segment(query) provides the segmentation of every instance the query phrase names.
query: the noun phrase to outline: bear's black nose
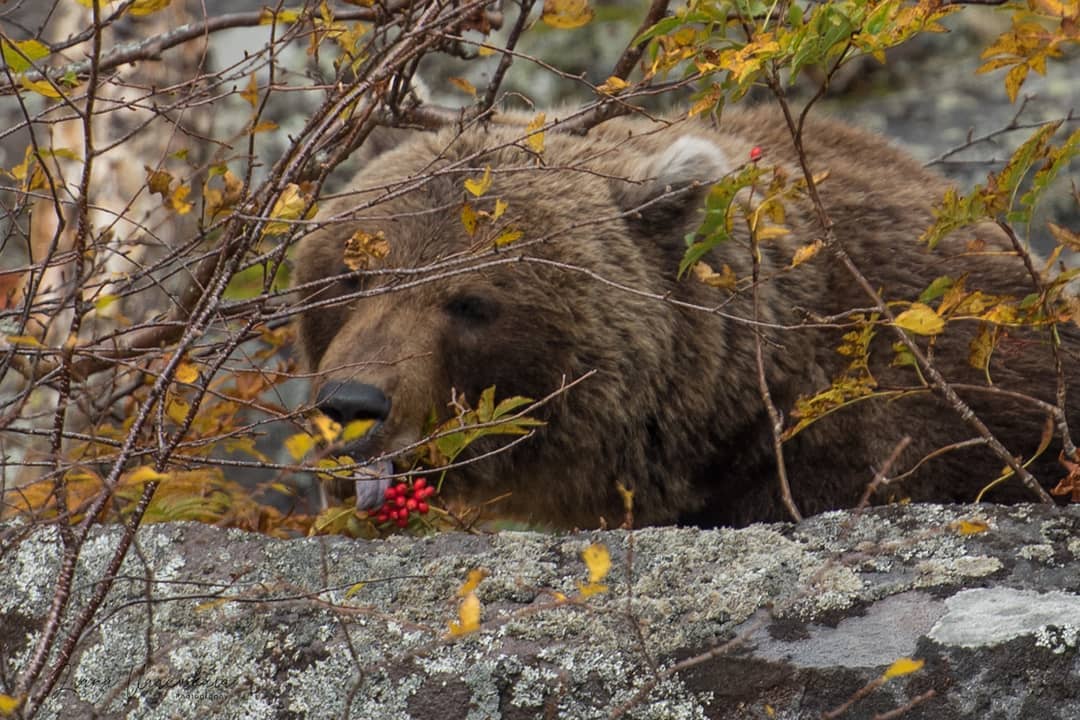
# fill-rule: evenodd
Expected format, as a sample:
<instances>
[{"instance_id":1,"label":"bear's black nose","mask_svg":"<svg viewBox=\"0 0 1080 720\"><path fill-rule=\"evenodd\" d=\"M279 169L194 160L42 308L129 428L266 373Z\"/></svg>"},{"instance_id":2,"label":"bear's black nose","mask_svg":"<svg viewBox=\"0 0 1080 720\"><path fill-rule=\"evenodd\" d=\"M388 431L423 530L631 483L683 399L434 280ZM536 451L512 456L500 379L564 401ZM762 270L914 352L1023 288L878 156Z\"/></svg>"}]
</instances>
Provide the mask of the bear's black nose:
<instances>
[{"instance_id":1,"label":"bear's black nose","mask_svg":"<svg viewBox=\"0 0 1080 720\"><path fill-rule=\"evenodd\" d=\"M389 398L378 388L372 385L356 382L346 381L344 382L328 382L317 393L316 404L319 409L333 420L343 425L358 420L372 420L381 421L386 419L390 413L391 403Z\"/></svg>"}]
</instances>

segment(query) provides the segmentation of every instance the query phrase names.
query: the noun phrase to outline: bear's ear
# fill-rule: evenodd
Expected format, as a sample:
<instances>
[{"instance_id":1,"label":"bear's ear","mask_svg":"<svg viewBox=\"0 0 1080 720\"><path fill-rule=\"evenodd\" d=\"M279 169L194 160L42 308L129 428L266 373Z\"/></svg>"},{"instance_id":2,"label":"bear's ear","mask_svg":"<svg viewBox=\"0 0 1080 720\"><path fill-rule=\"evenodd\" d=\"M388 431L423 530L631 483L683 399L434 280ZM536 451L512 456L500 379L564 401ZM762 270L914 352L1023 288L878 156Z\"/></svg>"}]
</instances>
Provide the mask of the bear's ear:
<instances>
[{"instance_id":1,"label":"bear's ear","mask_svg":"<svg viewBox=\"0 0 1080 720\"><path fill-rule=\"evenodd\" d=\"M612 180L613 194L618 205L623 212L629 213L628 220L632 223L658 229L675 229L692 214L701 209L704 195L710 185L731 171L732 167L724 152L711 139L693 135L679 137L672 143L645 160L639 168L626 180Z\"/></svg>"}]
</instances>

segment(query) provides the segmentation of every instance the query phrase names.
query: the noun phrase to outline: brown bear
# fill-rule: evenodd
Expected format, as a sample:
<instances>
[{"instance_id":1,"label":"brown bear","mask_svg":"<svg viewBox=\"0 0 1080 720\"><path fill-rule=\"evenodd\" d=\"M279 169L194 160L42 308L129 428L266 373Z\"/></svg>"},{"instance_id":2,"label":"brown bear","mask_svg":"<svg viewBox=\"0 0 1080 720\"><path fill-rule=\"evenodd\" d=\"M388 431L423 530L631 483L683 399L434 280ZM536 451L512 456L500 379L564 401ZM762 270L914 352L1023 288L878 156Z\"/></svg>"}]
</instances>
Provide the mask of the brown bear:
<instances>
[{"instance_id":1,"label":"brown bear","mask_svg":"<svg viewBox=\"0 0 1080 720\"><path fill-rule=\"evenodd\" d=\"M734 216L733 237L703 258L717 273L727 265L740 282L730 290L676 272L700 225L708 187L751 161L778 167L793 181L802 176L787 127L778 109L726 110L719 122L616 119L581 135L548 131L541 147L527 142L525 128L493 124L414 135L367 163L344 194L322 204L319 229L301 241L294 274L305 309L299 322L300 354L319 378L317 405L336 420L373 419L378 425L347 451L390 467L385 459L419 441L433 411L447 418L452 393L474 404L483 390L494 385L497 397L546 397L568 381L596 372L537 411L545 425L530 439L449 472L442 494L477 503L499 497L500 512L560 528L621 523L625 511L619 483L632 490L636 524L740 525L788 518L780 498L772 426L759 388L755 333L761 332L769 392L790 427L795 400L821 392L853 361L838 351L843 335L858 329L846 312L859 308L870 319L873 302L827 249L793 268L794 253L824 236L804 192L784 201L783 235L761 241L758 322L753 322L751 249L743 217ZM1032 293L1032 279L1002 231L990 224L950 234L932 250L919 240L948 184L879 137L821 119L805 127L807 154L836 235L871 284L889 301L913 301L940 275L964 280L964 288L1020 298ZM853 506L905 435L912 441L888 468L897 479L873 500L968 501L1001 473L1004 463L910 365L898 364L891 328L876 327L868 369L881 392L908 389L854 402L829 413L785 442L783 452L794 501L803 514ZM968 359L980 322L954 321L937 338L916 337L961 395L1015 456L1046 484L1061 478L1058 439L1038 454L1048 409L1020 395L1052 403L1057 385L1048 332L1002 328L988 367L974 368ZM354 272L343 262L346 243L358 231L360 237L385 239L389 252ZM1004 501L1032 500L1035 496L1013 476L987 496ZM1070 377L1078 338L1071 323L1059 328ZM378 502L379 483L357 481L359 506ZM470 448L473 458L509 441L495 437ZM479 228L466 228L464 203L481 215Z\"/></svg>"}]
</instances>

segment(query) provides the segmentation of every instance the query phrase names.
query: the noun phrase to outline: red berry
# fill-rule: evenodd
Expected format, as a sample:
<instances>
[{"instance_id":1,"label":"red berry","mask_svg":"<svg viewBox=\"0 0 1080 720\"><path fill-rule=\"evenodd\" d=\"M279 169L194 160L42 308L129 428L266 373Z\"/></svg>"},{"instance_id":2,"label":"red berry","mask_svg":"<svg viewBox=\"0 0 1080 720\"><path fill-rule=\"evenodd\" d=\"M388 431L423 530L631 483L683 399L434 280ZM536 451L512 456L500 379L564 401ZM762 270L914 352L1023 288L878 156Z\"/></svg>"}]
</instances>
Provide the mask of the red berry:
<instances>
[{"instance_id":1,"label":"red berry","mask_svg":"<svg viewBox=\"0 0 1080 720\"><path fill-rule=\"evenodd\" d=\"M752 162L756 162L761 159L765 151L759 146L754 146L750 151L750 159Z\"/></svg>"},{"instance_id":2,"label":"red berry","mask_svg":"<svg viewBox=\"0 0 1080 720\"><path fill-rule=\"evenodd\" d=\"M427 484L426 478L421 477L414 480L413 487L414 491L418 491L424 488Z\"/></svg>"},{"instance_id":3,"label":"red berry","mask_svg":"<svg viewBox=\"0 0 1080 720\"><path fill-rule=\"evenodd\" d=\"M401 528L405 528L408 523L407 517L399 517L396 521L397 526Z\"/></svg>"},{"instance_id":4,"label":"red berry","mask_svg":"<svg viewBox=\"0 0 1080 720\"><path fill-rule=\"evenodd\" d=\"M398 512L398 519L407 519L409 516L409 510L406 508L401 508Z\"/></svg>"},{"instance_id":5,"label":"red berry","mask_svg":"<svg viewBox=\"0 0 1080 720\"><path fill-rule=\"evenodd\" d=\"M377 522L382 523L386 523L389 519L389 513L385 511L380 511L376 517Z\"/></svg>"},{"instance_id":6,"label":"red berry","mask_svg":"<svg viewBox=\"0 0 1080 720\"><path fill-rule=\"evenodd\" d=\"M417 511L422 514L426 514L429 510L429 504L420 500L417 504Z\"/></svg>"},{"instance_id":7,"label":"red berry","mask_svg":"<svg viewBox=\"0 0 1080 720\"><path fill-rule=\"evenodd\" d=\"M403 495L399 495L395 498L395 502L398 507L404 507L406 503L406 499Z\"/></svg>"},{"instance_id":8,"label":"red berry","mask_svg":"<svg viewBox=\"0 0 1080 720\"><path fill-rule=\"evenodd\" d=\"M406 508L411 511L415 511L418 506L418 501L414 498L409 498L406 502Z\"/></svg>"},{"instance_id":9,"label":"red berry","mask_svg":"<svg viewBox=\"0 0 1080 720\"><path fill-rule=\"evenodd\" d=\"M392 499L397 493L397 486L388 486L384 491L384 496L388 499Z\"/></svg>"},{"instance_id":10,"label":"red berry","mask_svg":"<svg viewBox=\"0 0 1080 720\"><path fill-rule=\"evenodd\" d=\"M389 519L393 520L397 519L398 515L398 510L394 509L388 511L388 515Z\"/></svg>"}]
</instances>

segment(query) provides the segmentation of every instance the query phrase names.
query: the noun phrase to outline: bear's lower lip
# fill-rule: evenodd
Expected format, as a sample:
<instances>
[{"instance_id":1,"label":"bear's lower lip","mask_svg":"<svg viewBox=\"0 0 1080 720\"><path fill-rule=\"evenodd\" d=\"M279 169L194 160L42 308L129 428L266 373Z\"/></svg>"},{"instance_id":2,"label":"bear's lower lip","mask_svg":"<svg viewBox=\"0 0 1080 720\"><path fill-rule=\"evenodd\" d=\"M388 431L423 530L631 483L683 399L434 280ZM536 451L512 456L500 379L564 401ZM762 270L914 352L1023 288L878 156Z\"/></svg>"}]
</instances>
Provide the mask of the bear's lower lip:
<instances>
[{"instance_id":1,"label":"bear's lower lip","mask_svg":"<svg viewBox=\"0 0 1080 720\"><path fill-rule=\"evenodd\" d=\"M358 510L371 510L380 506L385 498L385 491L390 485L393 472L393 466L390 460L384 460L357 468L355 480L356 501L355 506Z\"/></svg>"}]
</instances>

